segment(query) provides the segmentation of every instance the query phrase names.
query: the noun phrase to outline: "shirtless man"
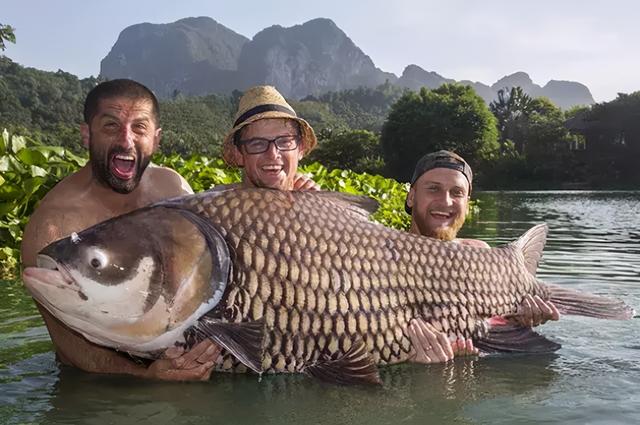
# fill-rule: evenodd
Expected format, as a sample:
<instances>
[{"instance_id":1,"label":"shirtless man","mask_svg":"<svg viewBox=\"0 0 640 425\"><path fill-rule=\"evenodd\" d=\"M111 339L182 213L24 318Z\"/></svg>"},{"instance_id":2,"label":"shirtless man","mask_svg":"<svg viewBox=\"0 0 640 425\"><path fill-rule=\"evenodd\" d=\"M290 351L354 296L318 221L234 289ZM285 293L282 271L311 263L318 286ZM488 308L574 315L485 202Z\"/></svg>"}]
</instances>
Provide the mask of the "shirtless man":
<instances>
[{"instance_id":1,"label":"shirtless man","mask_svg":"<svg viewBox=\"0 0 640 425\"><path fill-rule=\"evenodd\" d=\"M440 151L423 156L417 163L411 182L411 187L406 200L405 208L412 218L410 232L421 235L481 248L490 248L486 242L478 240L457 238L457 234L464 223L468 209L473 177L472 170L463 158L456 154L448 151ZM424 363L435 363L449 361L456 355L473 355L478 353L471 340L451 342L444 333L439 332L427 323L419 320L413 320L409 328L409 334L416 349L416 361ZM523 327L532 327L544 323L548 320L559 320L559 312L552 303L543 301L540 297L527 295L518 309L517 314L506 319Z\"/></svg>"},{"instance_id":2,"label":"shirtless man","mask_svg":"<svg viewBox=\"0 0 640 425\"><path fill-rule=\"evenodd\" d=\"M96 86L87 96L84 107L84 122L81 126L82 142L90 151L90 161L77 172L65 178L46 195L32 216L25 230L21 248L23 267L35 266L37 253L50 243L103 221L166 198L193 193L188 183L175 171L150 164L150 158L157 148L161 138L161 129L158 122L158 101L150 90L135 81L122 79L109 81ZM207 339L185 354L173 347L165 353L165 359L156 360L147 367L118 352L93 344L67 327L38 305L52 339L59 361L89 372L123 374L166 380L206 380L210 377L219 349Z\"/></svg>"}]
</instances>

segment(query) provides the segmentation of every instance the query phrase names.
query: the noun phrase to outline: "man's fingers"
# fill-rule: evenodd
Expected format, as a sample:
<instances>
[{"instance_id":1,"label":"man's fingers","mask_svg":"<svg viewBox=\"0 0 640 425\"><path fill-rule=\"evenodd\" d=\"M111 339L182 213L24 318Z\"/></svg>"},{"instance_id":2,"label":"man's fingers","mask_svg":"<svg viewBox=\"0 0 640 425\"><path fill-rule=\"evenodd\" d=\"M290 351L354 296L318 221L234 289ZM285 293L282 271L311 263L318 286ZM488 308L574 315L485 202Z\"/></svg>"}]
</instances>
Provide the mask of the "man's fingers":
<instances>
[{"instance_id":1,"label":"man's fingers","mask_svg":"<svg viewBox=\"0 0 640 425\"><path fill-rule=\"evenodd\" d=\"M437 338L437 343L432 345L433 350L437 357L443 362L453 359L454 355L450 340L447 335L443 332L438 332L435 334Z\"/></svg>"},{"instance_id":2,"label":"man's fingers","mask_svg":"<svg viewBox=\"0 0 640 425\"><path fill-rule=\"evenodd\" d=\"M169 348L163 353L163 358L170 359L176 359L182 355L184 354L184 347L174 346Z\"/></svg>"},{"instance_id":3,"label":"man's fingers","mask_svg":"<svg viewBox=\"0 0 640 425\"><path fill-rule=\"evenodd\" d=\"M552 314L550 320L556 321L559 320L560 316L559 310L557 308L552 302L548 302L547 305L551 308L552 312Z\"/></svg>"},{"instance_id":4,"label":"man's fingers","mask_svg":"<svg viewBox=\"0 0 640 425\"><path fill-rule=\"evenodd\" d=\"M222 347L221 347L216 344L211 344L203 354L198 357L197 362L203 364L209 362L215 362L222 351Z\"/></svg>"},{"instance_id":5,"label":"man's fingers","mask_svg":"<svg viewBox=\"0 0 640 425\"><path fill-rule=\"evenodd\" d=\"M207 351L207 349L213 345L212 341L208 339L205 339L193 347L186 353L180 357L174 360L173 365L175 368L186 369L191 369L200 365L200 363L196 360Z\"/></svg>"},{"instance_id":6,"label":"man's fingers","mask_svg":"<svg viewBox=\"0 0 640 425\"><path fill-rule=\"evenodd\" d=\"M423 363L427 363L428 356L427 355L425 349L428 343L421 329L420 324L417 320L411 320L409 328L409 334L411 341L413 347L416 353L415 360L417 362Z\"/></svg>"}]
</instances>

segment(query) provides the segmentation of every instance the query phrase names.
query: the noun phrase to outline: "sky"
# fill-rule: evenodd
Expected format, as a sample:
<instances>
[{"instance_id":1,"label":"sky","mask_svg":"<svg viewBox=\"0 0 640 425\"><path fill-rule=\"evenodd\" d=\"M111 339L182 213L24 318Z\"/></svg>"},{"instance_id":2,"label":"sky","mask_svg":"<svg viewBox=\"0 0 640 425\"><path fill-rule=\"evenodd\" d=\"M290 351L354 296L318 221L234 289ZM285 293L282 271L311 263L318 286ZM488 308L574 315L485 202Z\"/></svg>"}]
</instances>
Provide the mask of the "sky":
<instances>
[{"instance_id":1,"label":"sky","mask_svg":"<svg viewBox=\"0 0 640 425\"><path fill-rule=\"evenodd\" d=\"M125 27L143 22L166 23L193 16L207 16L250 39L259 31L272 25L291 26L319 17L332 19L380 69L400 75L407 65L414 64L452 79L478 81L491 85L503 76L519 71L526 71L535 83L544 86L550 79L577 81L588 86L597 102L611 101L619 92L628 93L640 90L640 3L632 0L595 1L553 0L522 1L518 0L385 0L328 0L303 2L299 0L241 1L217 0L112 0L105 2L90 0L3 0L0 10L0 23L14 26L17 44L9 44L4 54L22 65L53 71L61 69L81 77L99 74L100 62L108 53Z\"/></svg>"}]
</instances>

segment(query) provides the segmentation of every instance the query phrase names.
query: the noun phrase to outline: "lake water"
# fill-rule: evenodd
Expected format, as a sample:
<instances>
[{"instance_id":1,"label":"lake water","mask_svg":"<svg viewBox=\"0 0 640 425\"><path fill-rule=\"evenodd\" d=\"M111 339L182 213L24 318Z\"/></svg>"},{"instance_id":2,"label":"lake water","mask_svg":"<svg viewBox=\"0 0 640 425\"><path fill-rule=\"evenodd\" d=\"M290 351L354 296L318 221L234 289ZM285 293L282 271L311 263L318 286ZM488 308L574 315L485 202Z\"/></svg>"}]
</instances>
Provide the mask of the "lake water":
<instances>
[{"instance_id":1,"label":"lake water","mask_svg":"<svg viewBox=\"0 0 640 425\"><path fill-rule=\"evenodd\" d=\"M544 356L500 356L475 359L463 358L441 365L399 365L382 370L382 388L340 387L319 383L303 376L266 376L259 382L255 376L216 375L208 383L161 383L123 377L86 374L56 365L50 339L31 300L17 282L0 282L0 424L46 423L57 424L210 424L214 423L247 424L341 423L360 424L635 424L640 423L640 320L620 322L567 316L538 328L541 333L564 346L556 354ZM617 296L640 311L640 192L487 192L478 194L482 211L465 229L465 236L481 238L494 245L513 240L534 224L547 221L551 229L539 275L545 281L596 293Z\"/></svg>"}]
</instances>

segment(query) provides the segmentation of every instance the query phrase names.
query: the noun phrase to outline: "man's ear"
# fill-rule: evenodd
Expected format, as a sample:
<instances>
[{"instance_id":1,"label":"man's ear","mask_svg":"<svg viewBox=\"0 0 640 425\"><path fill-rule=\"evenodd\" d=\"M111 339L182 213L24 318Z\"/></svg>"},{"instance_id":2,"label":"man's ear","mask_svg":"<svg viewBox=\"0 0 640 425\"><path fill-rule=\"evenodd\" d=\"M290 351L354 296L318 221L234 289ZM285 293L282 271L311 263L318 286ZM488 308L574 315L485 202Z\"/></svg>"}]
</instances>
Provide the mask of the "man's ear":
<instances>
[{"instance_id":1,"label":"man's ear","mask_svg":"<svg viewBox=\"0 0 640 425\"><path fill-rule=\"evenodd\" d=\"M241 152L239 147L235 145L234 145L233 149L233 153L235 161L238 167L244 167L244 157Z\"/></svg>"},{"instance_id":2,"label":"man's ear","mask_svg":"<svg viewBox=\"0 0 640 425\"><path fill-rule=\"evenodd\" d=\"M298 160L301 160L304 156L304 149L300 148L298 152Z\"/></svg>"},{"instance_id":3,"label":"man's ear","mask_svg":"<svg viewBox=\"0 0 640 425\"><path fill-rule=\"evenodd\" d=\"M414 201L415 191L414 187L411 187L408 194L406 199L406 203L409 208L413 208Z\"/></svg>"},{"instance_id":4,"label":"man's ear","mask_svg":"<svg viewBox=\"0 0 640 425\"><path fill-rule=\"evenodd\" d=\"M158 128L155 132L154 139L153 152L155 153L159 147L159 144L161 140L162 136L162 128Z\"/></svg>"},{"instance_id":5,"label":"man's ear","mask_svg":"<svg viewBox=\"0 0 640 425\"><path fill-rule=\"evenodd\" d=\"M89 148L90 134L90 129L88 124L84 123L83 122L80 126L80 130L82 143L85 148Z\"/></svg>"}]
</instances>

